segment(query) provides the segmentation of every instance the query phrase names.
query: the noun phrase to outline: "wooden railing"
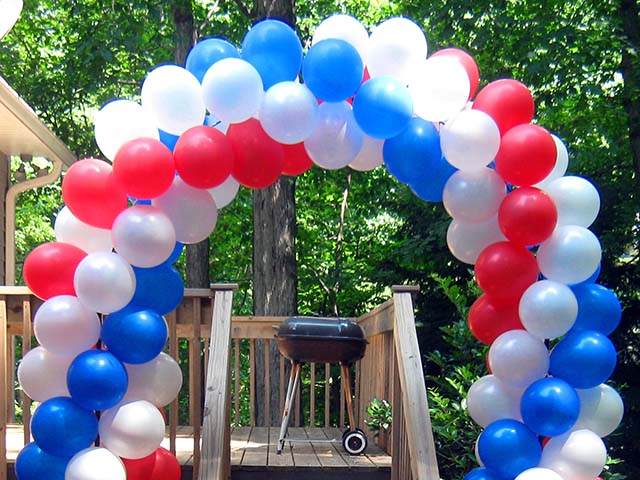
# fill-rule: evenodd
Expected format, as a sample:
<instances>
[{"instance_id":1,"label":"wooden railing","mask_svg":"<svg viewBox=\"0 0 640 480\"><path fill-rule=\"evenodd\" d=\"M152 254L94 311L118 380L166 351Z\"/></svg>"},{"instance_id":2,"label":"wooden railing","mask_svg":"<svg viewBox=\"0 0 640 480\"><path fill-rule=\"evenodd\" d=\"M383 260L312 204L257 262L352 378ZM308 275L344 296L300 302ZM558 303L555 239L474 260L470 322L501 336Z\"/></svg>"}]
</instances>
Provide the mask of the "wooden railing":
<instances>
[{"instance_id":1,"label":"wooden railing","mask_svg":"<svg viewBox=\"0 0 640 480\"><path fill-rule=\"evenodd\" d=\"M249 317L231 316L234 285L213 285L211 289L187 289L181 305L165 317L169 328L168 353L179 361L188 343L188 373L184 381L181 398L188 398L188 416L194 439L193 478L203 480L227 480L230 473L230 427L242 424L242 404L248 393L249 400L248 425L258 426L256 411L263 407L266 419L270 419L268 399L263 405L256 405L256 368L259 362L269 365L273 349L264 348L264 358L256 358L256 341L275 342L273 326L283 321L286 317ZM392 456L392 480L439 480L422 370L416 335L411 295L417 292L416 287L394 287L393 298L371 312L355 320L361 325L369 342L365 357L354 366L354 407L357 426L366 432L367 408L373 398L386 399L393 407L393 426L390 434L383 433L374 441ZM0 378L0 386L7 394L0 397L0 458L6 458L5 437L7 423L13 420L16 355L16 338L22 338L22 355L31 347L32 317L41 302L24 287L0 287L0 361L4 362ZM297 425L332 426L332 422L343 428L345 423L344 386L338 371L327 365L310 364L310 379L304 396L309 404L301 406L300 395L293 413ZM272 389L278 389L283 400L286 383L285 359L276 354L281 368L279 378L270 378L268 368L264 369L264 398L269 399ZM169 405L168 428L170 449L175 452L179 421L179 405L177 400ZM16 404L22 409L24 422L28 426L30 401L22 392ZM332 411L331 384L340 383L339 412ZM6 460L0 470L0 480L6 479ZM29 442L29 432L26 428L24 442ZM248 386L240 379L248 376ZM317 407L322 407L323 414L321 419ZM248 362L242 360L248 351Z\"/></svg>"}]
</instances>

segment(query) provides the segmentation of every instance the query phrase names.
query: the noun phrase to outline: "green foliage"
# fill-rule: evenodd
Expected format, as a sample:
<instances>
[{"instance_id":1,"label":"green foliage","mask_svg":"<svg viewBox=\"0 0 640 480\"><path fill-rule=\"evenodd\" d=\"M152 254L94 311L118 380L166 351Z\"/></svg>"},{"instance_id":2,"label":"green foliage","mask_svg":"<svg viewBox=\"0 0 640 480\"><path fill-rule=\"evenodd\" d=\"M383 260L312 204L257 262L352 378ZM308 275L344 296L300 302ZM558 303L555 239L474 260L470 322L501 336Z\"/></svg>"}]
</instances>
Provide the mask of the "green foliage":
<instances>
[{"instance_id":1,"label":"green foliage","mask_svg":"<svg viewBox=\"0 0 640 480\"><path fill-rule=\"evenodd\" d=\"M381 400L376 397L374 397L367 408L367 413L371 420L364 420L374 434L375 437L378 437L382 431L386 432L390 432L392 425L392 406L387 400L383 399Z\"/></svg>"}]
</instances>

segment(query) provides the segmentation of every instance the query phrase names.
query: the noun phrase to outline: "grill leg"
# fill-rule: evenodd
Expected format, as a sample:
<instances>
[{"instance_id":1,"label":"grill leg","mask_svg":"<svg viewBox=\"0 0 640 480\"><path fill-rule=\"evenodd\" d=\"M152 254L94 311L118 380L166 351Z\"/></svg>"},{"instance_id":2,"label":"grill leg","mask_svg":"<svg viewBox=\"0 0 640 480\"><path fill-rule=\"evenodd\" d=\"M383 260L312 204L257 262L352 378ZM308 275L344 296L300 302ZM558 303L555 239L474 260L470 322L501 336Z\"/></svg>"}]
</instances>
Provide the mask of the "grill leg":
<instances>
[{"instance_id":1,"label":"grill leg","mask_svg":"<svg viewBox=\"0 0 640 480\"><path fill-rule=\"evenodd\" d=\"M353 431L356 427L353 410L352 395L351 386L350 369L348 365L341 364L342 377L345 384L345 388L344 388L346 404L349 421L349 429Z\"/></svg>"},{"instance_id":2,"label":"grill leg","mask_svg":"<svg viewBox=\"0 0 640 480\"><path fill-rule=\"evenodd\" d=\"M292 366L287 390L282 421L277 450L277 454L281 454L284 447L285 439L284 441L288 428L292 406L300 376L301 368L301 364L296 363L292 363Z\"/></svg>"}]
</instances>

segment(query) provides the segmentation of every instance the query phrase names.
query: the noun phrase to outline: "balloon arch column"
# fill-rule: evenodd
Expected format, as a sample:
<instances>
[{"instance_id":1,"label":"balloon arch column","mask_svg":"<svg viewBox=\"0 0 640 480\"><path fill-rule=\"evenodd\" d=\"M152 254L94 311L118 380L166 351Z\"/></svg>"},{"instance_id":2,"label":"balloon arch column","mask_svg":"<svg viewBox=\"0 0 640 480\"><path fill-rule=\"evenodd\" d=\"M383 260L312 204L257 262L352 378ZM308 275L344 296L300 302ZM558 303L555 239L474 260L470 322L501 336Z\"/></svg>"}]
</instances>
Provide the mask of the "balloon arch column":
<instances>
[{"instance_id":1,"label":"balloon arch column","mask_svg":"<svg viewBox=\"0 0 640 480\"><path fill-rule=\"evenodd\" d=\"M137 479L140 464L148 465L146 479L180 478L176 458L160 447L165 425L159 409L177 396L182 380L178 364L162 351L168 334L163 315L174 309L183 295L183 282L173 264L185 244L204 240L215 227L218 210L232 201L240 185L255 189L267 187L283 175L299 175L315 164L321 168L369 170L382 165L424 201L441 201L452 219L447 235L448 248L458 260L475 266L476 281L484 293L472 304L468 327L481 343L490 345L488 363L492 373L475 382L467 395L469 415L484 429L475 447L480 466L464 477L468 480L592 480L601 473L607 456L602 438L614 430L622 418L623 403L616 391L605 383L616 365L616 351L608 337L620 320L620 304L612 291L596 283L601 257L600 242L588 228L599 213L599 193L586 179L565 175L569 156L563 142L533 122L534 102L528 87L512 79L496 80L476 93L480 73L471 55L452 47L427 56L426 34L409 18L391 18L378 25L370 36L356 18L335 14L320 24L305 55L295 31L278 20L261 20L246 35L240 49L220 38L206 38L192 49L184 66L164 65L151 70L142 84L141 104L123 98L106 104L95 118L95 139L107 160L83 159L70 168L61 186L65 205L55 222L56 241L36 247L24 262L24 277L31 290L45 302L35 315L34 328L40 346L27 354L19 367L19 380L27 395L40 402L30 427L35 441L25 447L15 463L18 479ZM99 433L102 448L92 446Z\"/></svg>"}]
</instances>

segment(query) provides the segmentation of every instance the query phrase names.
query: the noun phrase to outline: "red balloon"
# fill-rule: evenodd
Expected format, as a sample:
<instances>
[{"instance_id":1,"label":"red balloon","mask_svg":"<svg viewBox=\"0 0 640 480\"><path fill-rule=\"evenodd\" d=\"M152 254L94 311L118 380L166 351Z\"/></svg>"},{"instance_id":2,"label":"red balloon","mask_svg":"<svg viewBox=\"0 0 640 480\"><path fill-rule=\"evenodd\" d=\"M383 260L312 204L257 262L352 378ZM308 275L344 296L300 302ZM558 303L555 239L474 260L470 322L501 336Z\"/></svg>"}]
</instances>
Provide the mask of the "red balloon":
<instances>
[{"instance_id":1,"label":"red balloon","mask_svg":"<svg viewBox=\"0 0 640 480\"><path fill-rule=\"evenodd\" d=\"M229 140L221 131L209 126L197 126L188 130L181 135L176 144L174 150L175 165L179 175L186 183L196 188L205 189L217 186L224 182L230 175L233 163L233 152Z\"/></svg>"},{"instance_id":2,"label":"red balloon","mask_svg":"<svg viewBox=\"0 0 640 480\"><path fill-rule=\"evenodd\" d=\"M161 141L151 138L138 138L125 143L118 151L113 161L113 171L115 176L129 195L139 199L149 199L154 198L166 192L171 185L175 175L175 166L173 154Z\"/></svg>"},{"instance_id":3,"label":"red balloon","mask_svg":"<svg viewBox=\"0 0 640 480\"><path fill-rule=\"evenodd\" d=\"M509 330L524 329L519 317L518 310L519 303L515 301L507 303L500 302L485 294L479 297L473 304L470 309L468 317L468 321L469 327L474 337L484 344L489 345L499 336Z\"/></svg>"},{"instance_id":4,"label":"red balloon","mask_svg":"<svg viewBox=\"0 0 640 480\"><path fill-rule=\"evenodd\" d=\"M548 238L554 230L557 222L557 209L551 197L543 191L534 187L521 187L511 192L503 199L498 212L498 222L503 233L510 241L523 246L530 246L539 244Z\"/></svg>"},{"instance_id":5,"label":"red balloon","mask_svg":"<svg viewBox=\"0 0 640 480\"><path fill-rule=\"evenodd\" d=\"M127 475L127 480L146 480L150 479L156 462L156 453L154 452L148 456L138 459L133 459L121 458L125 467Z\"/></svg>"},{"instance_id":6,"label":"red balloon","mask_svg":"<svg viewBox=\"0 0 640 480\"><path fill-rule=\"evenodd\" d=\"M506 182L522 186L533 185L547 177L555 165L557 154L556 144L551 135L546 129L536 125L527 124L517 126L510 130L502 137L499 151L496 156L496 170Z\"/></svg>"},{"instance_id":7,"label":"red balloon","mask_svg":"<svg viewBox=\"0 0 640 480\"><path fill-rule=\"evenodd\" d=\"M23 268L23 275L26 284L35 295L44 300L60 295L76 295L74 284L74 276L77 265L87 256L86 252L73 245L60 242L50 242L38 246L26 257Z\"/></svg>"},{"instance_id":8,"label":"red balloon","mask_svg":"<svg viewBox=\"0 0 640 480\"><path fill-rule=\"evenodd\" d=\"M538 267L534 255L524 247L510 242L497 242L484 249L479 255L475 265L475 272L476 280L482 290L496 301L503 302L512 302L520 298L526 289L538 279Z\"/></svg>"},{"instance_id":9,"label":"red balloon","mask_svg":"<svg viewBox=\"0 0 640 480\"><path fill-rule=\"evenodd\" d=\"M63 200L74 216L83 222L99 228L110 229L115 219L129 205L126 191L114 175L111 165L101 160L91 158L81 160L73 164L68 170L62 182L62 192Z\"/></svg>"},{"instance_id":10,"label":"red balloon","mask_svg":"<svg viewBox=\"0 0 640 480\"><path fill-rule=\"evenodd\" d=\"M161 447L155 451L155 462L154 467L148 480L180 480L181 476L181 470L179 462L171 452Z\"/></svg>"},{"instance_id":11,"label":"red balloon","mask_svg":"<svg viewBox=\"0 0 640 480\"><path fill-rule=\"evenodd\" d=\"M284 152L284 166L282 172L284 175L293 176L299 175L307 171L313 166L313 162L309 156L304 146L304 143L297 143L299 144L287 145L282 145Z\"/></svg>"},{"instance_id":12,"label":"red balloon","mask_svg":"<svg viewBox=\"0 0 640 480\"><path fill-rule=\"evenodd\" d=\"M470 88L469 99L472 98L478 88L480 75L479 69L475 60L470 54L463 50L456 48L447 48L438 51L433 54L432 57L441 56L447 56L455 59L460 62L466 71L470 82Z\"/></svg>"},{"instance_id":13,"label":"red balloon","mask_svg":"<svg viewBox=\"0 0 640 480\"><path fill-rule=\"evenodd\" d=\"M535 104L531 93L525 85L515 80L509 79L501 79L493 82L484 87L478 94L473 103L473 109L477 109L483 111L493 118L499 128L501 136L509 130L517 125L530 123L533 117L535 110Z\"/></svg>"},{"instance_id":14,"label":"red balloon","mask_svg":"<svg viewBox=\"0 0 640 480\"><path fill-rule=\"evenodd\" d=\"M234 153L234 162L231 175L242 185L250 188L259 189L267 187L274 183L281 175L284 164L284 153L283 146L268 136L257 119L252 118L242 123L232 124L229 128L227 135Z\"/></svg>"}]
</instances>

